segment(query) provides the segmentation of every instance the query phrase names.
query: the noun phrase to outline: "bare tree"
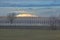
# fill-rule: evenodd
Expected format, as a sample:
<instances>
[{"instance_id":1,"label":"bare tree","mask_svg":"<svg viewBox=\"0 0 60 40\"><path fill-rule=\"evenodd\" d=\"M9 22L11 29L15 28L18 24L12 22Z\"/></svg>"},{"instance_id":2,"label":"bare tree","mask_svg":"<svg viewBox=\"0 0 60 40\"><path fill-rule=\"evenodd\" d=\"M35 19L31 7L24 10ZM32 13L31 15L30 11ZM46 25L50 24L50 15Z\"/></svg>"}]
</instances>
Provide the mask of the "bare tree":
<instances>
[{"instance_id":1,"label":"bare tree","mask_svg":"<svg viewBox=\"0 0 60 40\"><path fill-rule=\"evenodd\" d=\"M58 16L57 24L58 22L58 29L60 29L60 13Z\"/></svg>"},{"instance_id":2,"label":"bare tree","mask_svg":"<svg viewBox=\"0 0 60 40\"><path fill-rule=\"evenodd\" d=\"M56 30L56 24L57 20L56 17L50 17L50 27L52 30Z\"/></svg>"},{"instance_id":3,"label":"bare tree","mask_svg":"<svg viewBox=\"0 0 60 40\"><path fill-rule=\"evenodd\" d=\"M7 19L10 21L8 22L12 24L15 18L15 13L10 13L7 15Z\"/></svg>"}]
</instances>

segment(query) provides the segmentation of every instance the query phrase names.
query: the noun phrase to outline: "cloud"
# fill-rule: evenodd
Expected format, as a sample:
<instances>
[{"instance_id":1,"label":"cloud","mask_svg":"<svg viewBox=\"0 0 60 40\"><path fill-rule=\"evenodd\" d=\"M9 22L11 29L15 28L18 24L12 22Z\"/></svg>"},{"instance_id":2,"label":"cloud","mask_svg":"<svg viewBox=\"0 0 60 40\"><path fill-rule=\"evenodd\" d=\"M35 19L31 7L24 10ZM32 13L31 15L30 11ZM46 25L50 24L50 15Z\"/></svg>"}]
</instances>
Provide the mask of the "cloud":
<instances>
[{"instance_id":1,"label":"cloud","mask_svg":"<svg viewBox=\"0 0 60 40\"><path fill-rule=\"evenodd\" d=\"M27 1L22 0L24 1L18 0L8 0L10 1L7 0L3 1L5 0L0 0L0 7L34 7L38 6L36 7L45 6L60 6L60 1L58 1L54 2L53 0L49 0L48 2L48 0L44 1L45 0L41 0L37 1L39 0L33 1L34 0L30 1L25 0Z\"/></svg>"},{"instance_id":2,"label":"cloud","mask_svg":"<svg viewBox=\"0 0 60 40\"><path fill-rule=\"evenodd\" d=\"M55 1L53 0L0 0L1 1ZM60 1L60 0L54 0L56 1Z\"/></svg>"},{"instance_id":3,"label":"cloud","mask_svg":"<svg viewBox=\"0 0 60 40\"><path fill-rule=\"evenodd\" d=\"M19 11L12 11L12 13L32 13L32 12L21 10Z\"/></svg>"},{"instance_id":4,"label":"cloud","mask_svg":"<svg viewBox=\"0 0 60 40\"><path fill-rule=\"evenodd\" d=\"M0 16L5 16L9 13L14 13L14 12L19 14L19 13L23 12L22 13L26 12L24 13L29 13L40 16L48 17L52 15L59 16L60 14L60 6L58 7L53 7L49 8L45 7L47 8L43 7L42 8L40 7L3 7L1 8L0 6Z\"/></svg>"}]
</instances>

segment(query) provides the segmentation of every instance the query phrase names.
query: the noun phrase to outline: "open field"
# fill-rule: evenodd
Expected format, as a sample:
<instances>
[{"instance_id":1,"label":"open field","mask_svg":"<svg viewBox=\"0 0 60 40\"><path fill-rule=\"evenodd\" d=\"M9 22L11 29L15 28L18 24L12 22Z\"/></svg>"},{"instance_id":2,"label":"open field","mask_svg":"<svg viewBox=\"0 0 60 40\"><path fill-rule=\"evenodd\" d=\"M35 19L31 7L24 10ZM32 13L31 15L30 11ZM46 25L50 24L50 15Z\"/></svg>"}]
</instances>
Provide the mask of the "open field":
<instances>
[{"instance_id":1,"label":"open field","mask_svg":"<svg viewBox=\"0 0 60 40\"><path fill-rule=\"evenodd\" d=\"M43 30L33 29L0 29L0 40L60 40L60 30L49 30L51 31L47 30Z\"/></svg>"}]
</instances>

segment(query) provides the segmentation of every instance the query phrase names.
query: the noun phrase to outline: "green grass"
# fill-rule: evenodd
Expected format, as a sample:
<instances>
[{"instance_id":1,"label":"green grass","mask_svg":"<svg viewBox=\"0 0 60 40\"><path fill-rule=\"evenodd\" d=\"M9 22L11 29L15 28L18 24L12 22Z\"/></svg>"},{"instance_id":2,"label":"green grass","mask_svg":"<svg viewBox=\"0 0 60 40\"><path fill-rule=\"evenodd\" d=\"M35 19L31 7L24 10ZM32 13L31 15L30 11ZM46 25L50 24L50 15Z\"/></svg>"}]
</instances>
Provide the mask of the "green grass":
<instances>
[{"instance_id":1,"label":"green grass","mask_svg":"<svg viewBox=\"0 0 60 40\"><path fill-rule=\"evenodd\" d=\"M33 30L29 29L0 29L0 40L60 40L60 31L58 30L53 31L55 30L51 31L53 30L48 31L50 30L43 30L31 29Z\"/></svg>"}]
</instances>

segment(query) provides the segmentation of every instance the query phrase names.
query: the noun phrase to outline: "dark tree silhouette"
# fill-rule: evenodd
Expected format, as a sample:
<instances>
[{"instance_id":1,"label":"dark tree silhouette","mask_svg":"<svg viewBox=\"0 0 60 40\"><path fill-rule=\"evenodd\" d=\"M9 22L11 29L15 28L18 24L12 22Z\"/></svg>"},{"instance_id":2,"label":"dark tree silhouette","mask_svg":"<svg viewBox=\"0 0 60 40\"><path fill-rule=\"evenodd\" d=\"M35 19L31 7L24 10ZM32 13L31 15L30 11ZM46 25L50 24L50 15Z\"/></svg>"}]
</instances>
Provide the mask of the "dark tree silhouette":
<instances>
[{"instance_id":1,"label":"dark tree silhouette","mask_svg":"<svg viewBox=\"0 0 60 40\"><path fill-rule=\"evenodd\" d=\"M7 19L10 21L8 22L12 24L15 18L15 13L10 13L7 15Z\"/></svg>"},{"instance_id":2,"label":"dark tree silhouette","mask_svg":"<svg viewBox=\"0 0 60 40\"><path fill-rule=\"evenodd\" d=\"M56 17L50 17L50 27L52 30L56 30L56 24L57 20Z\"/></svg>"}]
</instances>

